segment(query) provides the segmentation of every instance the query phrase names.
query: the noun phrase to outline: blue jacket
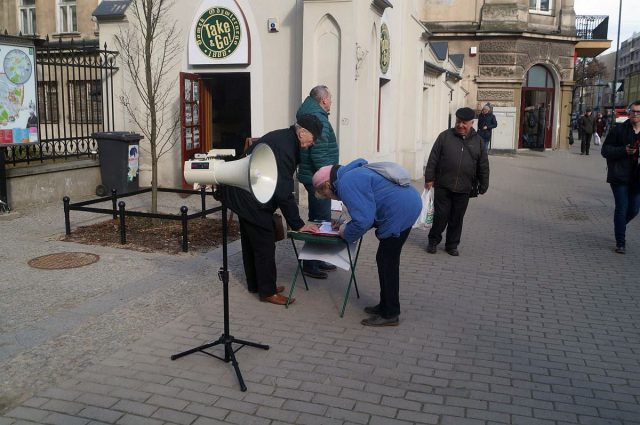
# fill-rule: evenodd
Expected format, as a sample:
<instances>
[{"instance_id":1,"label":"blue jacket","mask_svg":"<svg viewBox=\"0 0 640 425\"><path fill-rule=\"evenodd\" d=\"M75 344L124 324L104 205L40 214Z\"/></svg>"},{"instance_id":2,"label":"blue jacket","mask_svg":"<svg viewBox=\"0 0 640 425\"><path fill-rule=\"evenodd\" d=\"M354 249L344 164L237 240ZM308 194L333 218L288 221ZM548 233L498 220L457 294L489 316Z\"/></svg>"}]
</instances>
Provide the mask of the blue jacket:
<instances>
[{"instance_id":1,"label":"blue jacket","mask_svg":"<svg viewBox=\"0 0 640 425\"><path fill-rule=\"evenodd\" d=\"M397 237L400 233L413 225L417 219L422 208L422 204L420 196L416 189L411 186L400 186L388 180L373 170L364 167L368 162L363 159L357 159L342 167L337 170L335 181L332 181L335 195L347 206L352 220L346 224L343 237L347 242L354 242L366 233L372 227L376 228L376 238L381 239Z\"/></svg>"}]
</instances>

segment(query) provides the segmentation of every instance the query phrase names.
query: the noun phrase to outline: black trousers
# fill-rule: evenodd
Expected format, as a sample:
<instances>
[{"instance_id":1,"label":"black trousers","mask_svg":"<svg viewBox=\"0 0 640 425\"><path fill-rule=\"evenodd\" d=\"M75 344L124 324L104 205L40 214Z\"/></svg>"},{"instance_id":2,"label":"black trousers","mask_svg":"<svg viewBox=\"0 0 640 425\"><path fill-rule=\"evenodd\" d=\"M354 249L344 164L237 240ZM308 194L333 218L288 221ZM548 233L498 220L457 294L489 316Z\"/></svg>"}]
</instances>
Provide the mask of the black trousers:
<instances>
[{"instance_id":1,"label":"black trousers","mask_svg":"<svg viewBox=\"0 0 640 425\"><path fill-rule=\"evenodd\" d=\"M380 293L380 300L379 304L382 318L391 318L400 315L399 288L399 278L401 250L412 228L410 227L400 233L399 237L391 237L380 240L376 256L376 261L379 275Z\"/></svg>"},{"instance_id":2,"label":"black trousers","mask_svg":"<svg viewBox=\"0 0 640 425\"><path fill-rule=\"evenodd\" d=\"M469 195L466 193L456 193L444 188L436 187L434 194L434 217L433 224L428 236L430 244L439 244L442 239L442 233L447 228L445 247L447 249L454 249L458 246L461 236L463 224L463 220L469 201Z\"/></svg>"},{"instance_id":3,"label":"black trousers","mask_svg":"<svg viewBox=\"0 0 640 425\"><path fill-rule=\"evenodd\" d=\"M276 293L277 272L275 258L275 236L274 229L268 230L262 227L257 226L239 217L243 263L249 292L258 293L260 297L267 297Z\"/></svg>"},{"instance_id":4,"label":"black trousers","mask_svg":"<svg viewBox=\"0 0 640 425\"><path fill-rule=\"evenodd\" d=\"M581 153L584 153L589 154L590 145L592 136L592 134L583 132L581 140Z\"/></svg>"}]
</instances>

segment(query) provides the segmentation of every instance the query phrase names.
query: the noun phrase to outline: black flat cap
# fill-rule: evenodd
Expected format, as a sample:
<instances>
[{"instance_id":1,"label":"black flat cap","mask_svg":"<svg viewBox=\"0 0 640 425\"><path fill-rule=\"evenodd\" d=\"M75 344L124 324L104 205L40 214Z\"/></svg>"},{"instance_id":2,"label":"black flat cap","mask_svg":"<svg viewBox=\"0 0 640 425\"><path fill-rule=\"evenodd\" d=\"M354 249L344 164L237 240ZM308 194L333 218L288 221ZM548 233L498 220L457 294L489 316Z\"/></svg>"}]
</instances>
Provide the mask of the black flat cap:
<instances>
[{"instance_id":1,"label":"black flat cap","mask_svg":"<svg viewBox=\"0 0 640 425\"><path fill-rule=\"evenodd\" d=\"M317 117L311 114L305 114L298 117L297 122L299 126L304 128L309 131L313 135L316 140L322 135L323 124Z\"/></svg>"},{"instance_id":2,"label":"black flat cap","mask_svg":"<svg viewBox=\"0 0 640 425\"><path fill-rule=\"evenodd\" d=\"M471 108L467 107L463 107L458 109L455 114L457 118L458 118L463 121L469 121L475 119L475 113Z\"/></svg>"}]
</instances>

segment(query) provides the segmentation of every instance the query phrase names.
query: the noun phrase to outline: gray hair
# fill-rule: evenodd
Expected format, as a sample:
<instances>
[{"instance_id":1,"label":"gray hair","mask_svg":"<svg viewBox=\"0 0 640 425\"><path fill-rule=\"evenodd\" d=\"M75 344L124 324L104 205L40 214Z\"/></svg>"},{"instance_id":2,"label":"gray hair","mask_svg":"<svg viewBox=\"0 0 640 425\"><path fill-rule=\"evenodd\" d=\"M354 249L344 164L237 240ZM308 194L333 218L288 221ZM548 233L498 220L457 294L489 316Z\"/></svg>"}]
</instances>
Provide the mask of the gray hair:
<instances>
[{"instance_id":1,"label":"gray hair","mask_svg":"<svg viewBox=\"0 0 640 425\"><path fill-rule=\"evenodd\" d=\"M330 93L328 87L324 85L318 85L311 89L309 96L311 97L318 102L319 102L326 98L330 96Z\"/></svg>"}]
</instances>

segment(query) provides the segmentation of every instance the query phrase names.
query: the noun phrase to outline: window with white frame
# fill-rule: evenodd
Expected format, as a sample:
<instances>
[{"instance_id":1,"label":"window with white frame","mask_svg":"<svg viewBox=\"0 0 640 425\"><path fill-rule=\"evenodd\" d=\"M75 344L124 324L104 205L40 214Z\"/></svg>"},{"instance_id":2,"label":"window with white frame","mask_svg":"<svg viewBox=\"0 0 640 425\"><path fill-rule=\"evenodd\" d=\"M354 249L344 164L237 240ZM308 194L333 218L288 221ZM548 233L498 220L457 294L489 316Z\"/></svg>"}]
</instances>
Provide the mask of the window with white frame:
<instances>
[{"instance_id":1,"label":"window with white frame","mask_svg":"<svg viewBox=\"0 0 640 425\"><path fill-rule=\"evenodd\" d=\"M58 33L62 33L77 32L76 0L57 0L58 29Z\"/></svg>"},{"instance_id":2,"label":"window with white frame","mask_svg":"<svg viewBox=\"0 0 640 425\"><path fill-rule=\"evenodd\" d=\"M550 13L551 11L552 4L552 0L529 0L529 9L531 12L546 13Z\"/></svg>"},{"instance_id":3,"label":"window with white frame","mask_svg":"<svg viewBox=\"0 0 640 425\"><path fill-rule=\"evenodd\" d=\"M36 34L36 15L35 0L19 0L19 19L20 31L24 34Z\"/></svg>"}]
</instances>

